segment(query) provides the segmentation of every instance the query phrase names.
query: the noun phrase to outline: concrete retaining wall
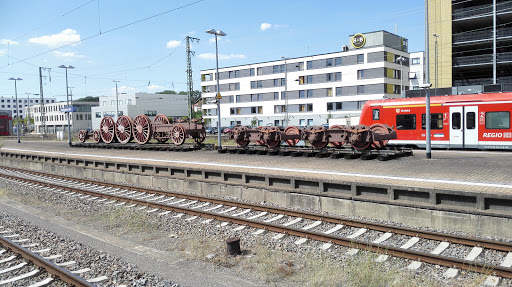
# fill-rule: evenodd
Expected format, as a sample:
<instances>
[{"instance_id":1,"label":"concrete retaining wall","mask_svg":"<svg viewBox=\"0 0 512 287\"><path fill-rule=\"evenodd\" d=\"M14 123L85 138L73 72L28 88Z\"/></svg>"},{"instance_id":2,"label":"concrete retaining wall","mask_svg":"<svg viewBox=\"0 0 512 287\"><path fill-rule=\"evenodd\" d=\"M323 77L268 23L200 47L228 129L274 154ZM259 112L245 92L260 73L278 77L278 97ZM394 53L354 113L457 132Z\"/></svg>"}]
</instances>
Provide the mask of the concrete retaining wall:
<instances>
[{"instance_id":1,"label":"concrete retaining wall","mask_svg":"<svg viewBox=\"0 0 512 287\"><path fill-rule=\"evenodd\" d=\"M167 166L131 164L60 157L51 157L8 152L0 152L0 165L34 170L76 177L95 178L111 182L126 183L148 187L166 189L207 195L228 196L258 202L267 202L282 205L306 208L334 214L357 216L402 223L414 226L422 226L504 237L512 237L512 196L501 194L484 194L446 190L411 188L373 184L363 184L355 182L329 181L299 177L285 177L230 171L230 172L196 168L191 169Z\"/></svg>"}]
</instances>

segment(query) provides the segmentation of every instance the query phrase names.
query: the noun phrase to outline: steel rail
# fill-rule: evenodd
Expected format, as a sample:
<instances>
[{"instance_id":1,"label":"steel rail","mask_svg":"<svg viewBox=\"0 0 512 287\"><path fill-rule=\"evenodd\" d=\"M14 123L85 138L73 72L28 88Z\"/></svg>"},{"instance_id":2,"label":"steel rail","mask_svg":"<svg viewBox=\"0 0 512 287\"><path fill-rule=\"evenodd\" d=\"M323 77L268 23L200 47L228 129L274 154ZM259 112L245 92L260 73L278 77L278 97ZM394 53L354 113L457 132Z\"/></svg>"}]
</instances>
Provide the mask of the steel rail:
<instances>
[{"instance_id":1,"label":"steel rail","mask_svg":"<svg viewBox=\"0 0 512 287\"><path fill-rule=\"evenodd\" d=\"M431 231L425 231L417 229L404 227L392 226L380 223L353 219L346 219L334 216L302 211L292 210L284 208L274 207L257 204L233 201L197 195L180 193L119 184L108 183L85 179L58 175L50 175L45 173L33 171L28 171L16 168L3 168L6 169L35 174L43 176L50 176L57 178L112 187L161 195L172 196L191 200L206 201L219 204L275 213L283 214L288 216L299 217L312 220L320 220L331 223L338 224L342 224L353 227L369 229L382 232L391 232L397 234L439 241L446 241L454 244L458 244L475 247L480 247L505 252L512 252L512 243L448 234Z\"/></svg>"},{"instance_id":2,"label":"steel rail","mask_svg":"<svg viewBox=\"0 0 512 287\"><path fill-rule=\"evenodd\" d=\"M388 254L396 257L419 261L449 267L456 267L465 270L482 273L491 273L504 278L512 279L512 268L508 268L500 266L481 263L456 258L448 257L396 247L392 247L381 244L377 244L354 239L350 239L327 234L283 226L220 214L177 206L172 206L164 204L131 198L127 198L88 190L22 178L10 175L0 175L1 176L24 181L49 187L62 189L74 192L78 192L98 197L105 198L117 201L122 201L155 208L209 218L266 230L276 232L288 234L294 236L312 239L324 242L328 242L347 247L357 248L378 253ZM388 231L392 231L394 227L388 227ZM230 205L235 205L232 201Z\"/></svg>"},{"instance_id":3,"label":"steel rail","mask_svg":"<svg viewBox=\"0 0 512 287\"><path fill-rule=\"evenodd\" d=\"M0 235L0 244L6 248L11 250L15 253L20 255L28 261L45 270L49 273L57 277L61 280L69 284L80 287L92 287L96 285L88 282L82 278L70 272L65 269L58 266L52 262L38 255L23 247Z\"/></svg>"}]
</instances>

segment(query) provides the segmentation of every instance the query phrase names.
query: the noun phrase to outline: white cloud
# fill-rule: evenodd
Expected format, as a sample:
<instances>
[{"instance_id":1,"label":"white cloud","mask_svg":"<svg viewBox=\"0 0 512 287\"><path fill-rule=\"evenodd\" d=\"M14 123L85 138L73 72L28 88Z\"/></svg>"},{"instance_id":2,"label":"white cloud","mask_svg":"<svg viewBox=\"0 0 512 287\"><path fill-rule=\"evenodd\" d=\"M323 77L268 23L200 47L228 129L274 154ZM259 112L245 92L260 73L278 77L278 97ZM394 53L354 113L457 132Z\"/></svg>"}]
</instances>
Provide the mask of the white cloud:
<instances>
[{"instance_id":1,"label":"white cloud","mask_svg":"<svg viewBox=\"0 0 512 287\"><path fill-rule=\"evenodd\" d=\"M126 86L121 86L119 87L118 88L118 93L122 93L126 92L127 93L135 90L135 88ZM114 94L115 94L116 90L116 88L115 87L111 89Z\"/></svg>"},{"instance_id":2,"label":"white cloud","mask_svg":"<svg viewBox=\"0 0 512 287\"><path fill-rule=\"evenodd\" d=\"M228 54L230 55L219 54L219 59L221 60L238 59L242 59L246 58L246 56L242 54ZM216 54L214 53L202 53L204 54L199 54L198 57L202 59L208 59L215 60L216 58Z\"/></svg>"},{"instance_id":3,"label":"white cloud","mask_svg":"<svg viewBox=\"0 0 512 287\"><path fill-rule=\"evenodd\" d=\"M76 30L70 29L66 29L61 32L57 34L43 36L35 38L30 38L29 41L31 43L46 45L50 47L55 47L63 45L70 44L75 42L80 41L80 36Z\"/></svg>"},{"instance_id":4,"label":"white cloud","mask_svg":"<svg viewBox=\"0 0 512 287\"><path fill-rule=\"evenodd\" d=\"M262 31L264 31L271 28L272 26L272 24L266 23L262 23L260 27Z\"/></svg>"},{"instance_id":5,"label":"white cloud","mask_svg":"<svg viewBox=\"0 0 512 287\"><path fill-rule=\"evenodd\" d=\"M3 45L16 45L20 44L18 42L7 39L0 39L0 44Z\"/></svg>"},{"instance_id":6,"label":"white cloud","mask_svg":"<svg viewBox=\"0 0 512 287\"><path fill-rule=\"evenodd\" d=\"M213 38L209 38L209 43L215 43L215 37L211 37ZM217 40L218 42L222 40L224 38L220 37L217 37Z\"/></svg>"},{"instance_id":7,"label":"white cloud","mask_svg":"<svg viewBox=\"0 0 512 287\"><path fill-rule=\"evenodd\" d=\"M167 41L166 47L169 48L174 48L179 46L181 42L182 41L172 40L168 42Z\"/></svg>"},{"instance_id":8,"label":"white cloud","mask_svg":"<svg viewBox=\"0 0 512 287\"><path fill-rule=\"evenodd\" d=\"M53 54L58 57L69 58L84 58L85 56L78 54L77 54L73 52L67 52L53 51Z\"/></svg>"},{"instance_id":9,"label":"white cloud","mask_svg":"<svg viewBox=\"0 0 512 287\"><path fill-rule=\"evenodd\" d=\"M149 85L147 89L151 91L158 90L164 90L164 87L162 86L157 85L153 84Z\"/></svg>"},{"instance_id":10,"label":"white cloud","mask_svg":"<svg viewBox=\"0 0 512 287\"><path fill-rule=\"evenodd\" d=\"M7 56L8 51L6 50L8 49L0 49L0 56Z\"/></svg>"}]
</instances>

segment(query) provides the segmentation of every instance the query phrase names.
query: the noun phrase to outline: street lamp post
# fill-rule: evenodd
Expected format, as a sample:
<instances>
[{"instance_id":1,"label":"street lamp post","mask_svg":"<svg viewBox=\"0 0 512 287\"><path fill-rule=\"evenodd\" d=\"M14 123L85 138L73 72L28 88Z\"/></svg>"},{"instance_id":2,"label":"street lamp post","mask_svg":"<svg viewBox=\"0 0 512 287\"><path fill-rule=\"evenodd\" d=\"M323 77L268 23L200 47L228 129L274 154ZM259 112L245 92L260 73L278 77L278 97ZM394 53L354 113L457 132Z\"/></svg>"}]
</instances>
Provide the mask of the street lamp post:
<instances>
[{"instance_id":1,"label":"street lamp post","mask_svg":"<svg viewBox=\"0 0 512 287\"><path fill-rule=\"evenodd\" d=\"M427 159L431 159L431 129L430 108L430 90L431 84L427 83L428 84L421 84L419 87L422 89L426 90L426 113L425 117L426 135L426 157Z\"/></svg>"},{"instance_id":2,"label":"street lamp post","mask_svg":"<svg viewBox=\"0 0 512 287\"><path fill-rule=\"evenodd\" d=\"M30 131L30 126L31 116L31 112L30 108L31 110L30 99L30 95L38 96L40 94L34 94L26 92L27 96L28 106L27 113L28 121L27 125L29 129L29 133Z\"/></svg>"},{"instance_id":3,"label":"street lamp post","mask_svg":"<svg viewBox=\"0 0 512 287\"><path fill-rule=\"evenodd\" d=\"M287 127L289 123L288 104L287 85L287 60L290 58L284 57L280 57L285 60L285 98L284 96L285 102L285 123L282 124L284 125L282 126Z\"/></svg>"},{"instance_id":4,"label":"street lamp post","mask_svg":"<svg viewBox=\"0 0 512 287\"><path fill-rule=\"evenodd\" d=\"M14 78L12 77L8 79L10 80L14 80L15 84L15 96L16 106L15 104L16 110L15 109L16 114L16 118L17 136L17 142L20 143L19 126L19 119L20 121L19 112L19 105L17 95L17 81L19 80L23 80L20 78Z\"/></svg>"},{"instance_id":5,"label":"street lamp post","mask_svg":"<svg viewBox=\"0 0 512 287\"><path fill-rule=\"evenodd\" d=\"M397 61L395 62L400 61L400 94L402 98L403 96L403 80L402 67L403 61L406 59L402 56L399 57L395 60Z\"/></svg>"},{"instance_id":6,"label":"street lamp post","mask_svg":"<svg viewBox=\"0 0 512 287\"><path fill-rule=\"evenodd\" d=\"M438 39L439 35L435 33L433 33L433 35L435 38L435 96L437 96L438 80Z\"/></svg>"},{"instance_id":7,"label":"street lamp post","mask_svg":"<svg viewBox=\"0 0 512 287\"><path fill-rule=\"evenodd\" d=\"M68 112L67 110L68 128L68 140L70 147L71 145L71 138L70 121L71 109L69 100L68 83L68 69L74 69L74 67L70 65L66 66L64 65L60 65L59 68L63 68L66 69L66 88L67 104Z\"/></svg>"},{"instance_id":8,"label":"street lamp post","mask_svg":"<svg viewBox=\"0 0 512 287\"><path fill-rule=\"evenodd\" d=\"M118 97L118 88L117 83L121 81L115 80L112 81L115 82L116 88L116 117L115 115L116 123L119 116L119 109L118 102L119 104Z\"/></svg>"},{"instance_id":9,"label":"street lamp post","mask_svg":"<svg viewBox=\"0 0 512 287\"><path fill-rule=\"evenodd\" d=\"M215 35L216 51L216 73L217 85L216 89L217 93L216 97L217 109L218 121L217 125L218 135L218 149L222 148L221 147L221 125L220 120L221 122L220 111L220 102L221 98L220 91L219 79L218 62L218 42L217 37L220 36L226 36L227 34L220 30L216 31L215 29L210 29L205 32L211 34Z\"/></svg>"}]
</instances>

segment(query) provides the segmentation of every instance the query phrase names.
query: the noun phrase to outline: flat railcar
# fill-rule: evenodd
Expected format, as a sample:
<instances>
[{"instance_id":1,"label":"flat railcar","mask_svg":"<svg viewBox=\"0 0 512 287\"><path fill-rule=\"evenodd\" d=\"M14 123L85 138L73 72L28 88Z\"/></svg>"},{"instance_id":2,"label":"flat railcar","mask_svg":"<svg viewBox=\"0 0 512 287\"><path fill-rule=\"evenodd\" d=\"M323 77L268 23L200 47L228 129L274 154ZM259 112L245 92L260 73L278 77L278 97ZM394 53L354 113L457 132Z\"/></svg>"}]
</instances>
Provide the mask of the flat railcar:
<instances>
[{"instance_id":1,"label":"flat railcar","mask_svg":"<svg viewBox=\"0 0 512 287\"><path fill-rule=\"evenodd\" d=\"M431 123L431 147L436 148L500 149L512 149L512 131L511 127L512 93L491 93L487 94L474 94L431 97L430 103ZM396 128L397 139L389 140L388 145L426 147L426 128L425 124L426 114L426 102L424 97L367 101L364 107L360 119L360 124L369 125L376 123L383 123Z\"/></svg>"}]
</instances>

